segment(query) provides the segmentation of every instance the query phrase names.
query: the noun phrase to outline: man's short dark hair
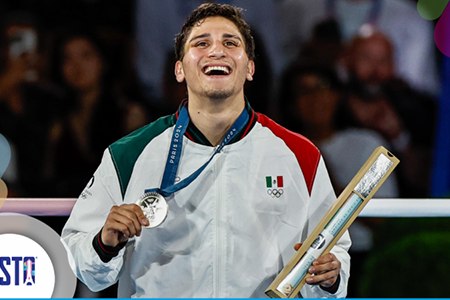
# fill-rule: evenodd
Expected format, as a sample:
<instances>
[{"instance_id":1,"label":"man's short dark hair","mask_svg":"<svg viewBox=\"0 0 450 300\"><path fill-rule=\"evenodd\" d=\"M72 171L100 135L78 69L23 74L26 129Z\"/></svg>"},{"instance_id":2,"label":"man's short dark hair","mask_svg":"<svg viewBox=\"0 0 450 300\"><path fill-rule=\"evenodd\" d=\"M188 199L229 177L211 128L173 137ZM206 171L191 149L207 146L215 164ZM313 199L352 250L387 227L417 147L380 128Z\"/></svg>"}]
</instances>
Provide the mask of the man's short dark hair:
<instances>
[{"instance_id":1,"label":"man's short dark hair","mask_svg":"<svg viewBox=\"0 0 450 300\"><path fill-rule=\"evenodd\" d=\"M175 50L176 60L183 60L186 41L194 26L198 26L207 18L216 16L225 18L234 23L243 37L247 55L250 60L254 60L255 56L254 49L255 49L254 42L249 25L242 17L242 13L243 9L238 7L226 4L222 4L204 3L195 9L186 20L180 32L176 37L175 44Z\"/></svg>"}]
</instances>

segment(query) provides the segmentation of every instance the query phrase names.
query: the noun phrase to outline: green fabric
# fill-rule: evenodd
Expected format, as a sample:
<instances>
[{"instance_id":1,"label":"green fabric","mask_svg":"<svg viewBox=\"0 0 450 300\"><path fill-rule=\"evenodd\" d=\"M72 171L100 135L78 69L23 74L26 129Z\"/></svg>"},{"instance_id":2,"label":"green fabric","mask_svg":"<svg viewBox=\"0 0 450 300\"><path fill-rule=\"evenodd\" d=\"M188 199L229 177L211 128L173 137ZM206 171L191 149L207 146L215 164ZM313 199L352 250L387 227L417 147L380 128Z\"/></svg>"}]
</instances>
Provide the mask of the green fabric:
<instances>
[{"instance_id":1,"label":"green fabric","mask_svg":"<svg viewBox=\"0 0 450 300\"><path fill-rule=\"evenodd\" d=\"M171 115L169 116L163 117L137 130L126 136L109 146L109 150L117 173L121 189L122 197L124 197L132 172L136 161L148 143L167 129L176 123L176 115Z\"/></svg>"}]
</instances>

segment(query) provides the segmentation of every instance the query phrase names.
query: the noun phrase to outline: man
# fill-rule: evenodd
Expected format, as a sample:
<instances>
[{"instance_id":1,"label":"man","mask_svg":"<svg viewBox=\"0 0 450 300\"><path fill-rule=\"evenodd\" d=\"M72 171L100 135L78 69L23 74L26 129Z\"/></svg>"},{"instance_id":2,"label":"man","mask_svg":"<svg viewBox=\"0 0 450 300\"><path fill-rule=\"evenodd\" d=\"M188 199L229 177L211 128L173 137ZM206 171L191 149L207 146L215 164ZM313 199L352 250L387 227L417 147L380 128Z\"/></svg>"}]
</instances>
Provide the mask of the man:
<instances>
[{"instance_id":1,"label":"man","mask_svg":"<svg viewBox=\"0 0 450 300\"><path fill-rule=\"evenodd\" d=\"M246 80L251 80L255 70L253 41L247 23L243 20L239 9L229 5L203 4L191 13L176 40L176 57L175 75L179 82L186 82L189 101L184 101L176 114L160 119L111 145L105 153L101 164L79 199L63 232L63 239L71 251L77 276L93 290L100 290L119 280L118 297L264 297L264 291L294 253L294 246L311 232L334 201L335 197L320 153L308 140L281 127L266 117L254 112L244 98L243 87ZM349 238L346 233L329 254L316 260L310 270L313 275L301 292L303 297L345 297L349 271ZM143 228L158 218L165 219L165 206L145 210L147 217L135 203L147 199L152 204L165 202L158 194L166 197L169 208L166 220L155 229Z\"/></svg>"},{"instance_id":2,"label":"man","mask_svg":"<svg viewBox=\"0 0 450 300\"><path fill-rule=\"evenodd\" d=\"M350 42L364 24L372 24L392 40L394 51L393 56L396 66L394 71L397 76L420 91L435 95L439 92L439 75L437 70L434 37L434 25L420 16L417 11L417 6L415 2L407 0L285 0L280 3L280 18L282 27L286 33L282 43L288 55L293 59L301 45L309 39L313 33L313 28L320 22L330 17L334 18L339 24L341 34L344 42Z\"/></svg>"},{"instance_id":3,"label":"man","mask_svg":"<svg viewBox=\"0 0 450 300\"><path fill-rule=\"evenodd\" d=\"M375 131L382 135L390 144L392 150L396 152L405 163L400 166L399 173L401 197L408 197L421 195L425 197L428 193L428 182L422 178L429 173L431 165L436 109L435 100L419 92L394 75L395 63L393 53L393 47L387 36L370 26L365 26L349 45L343 62L349 76L349 108L357 124L364 127Z\"/></svg>"},{"instance_id":4,"label":"man","mask_svg":"<svg viewBox=\"0 0 450 300\"><path fill-rule=\"evenodd\" d=\"M275 12L279 5L277 1L243 0L228 0L224 1L204 0L191 0L187 1L171 0L137 0L135 6L136 66L136 71L141 82L145 87L145 91L152 96L155 105L166 107L166 103L162 102L161 95L163 83L163 77L166 61L166 54L173 50L173 37L178 33L186 18L197 6L205 2L221 2L241 7L246 10L245 17L247 22L252 25L252 31L256 41L255 32L259 33L259 41L263 47L258 47L259 54L267 53L268 59L264 62L272 72L274 77L278 78L286 62L286 56L280 54L280 48L277 44L281 32ZM261 65L259 61L257 70L261 70Z\"/></svg>"}]
</instances>

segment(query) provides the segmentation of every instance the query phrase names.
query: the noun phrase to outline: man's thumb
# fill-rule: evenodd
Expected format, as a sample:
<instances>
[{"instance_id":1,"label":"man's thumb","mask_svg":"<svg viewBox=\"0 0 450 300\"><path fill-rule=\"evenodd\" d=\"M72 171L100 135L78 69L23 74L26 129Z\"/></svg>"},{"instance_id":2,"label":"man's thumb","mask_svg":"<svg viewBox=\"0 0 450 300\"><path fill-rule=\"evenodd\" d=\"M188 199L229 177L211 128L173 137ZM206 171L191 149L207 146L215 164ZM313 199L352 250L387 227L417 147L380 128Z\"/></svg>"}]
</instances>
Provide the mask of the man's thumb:
<instances>
[{"instance_id":1,"label":"man's thumb","mask_svg":"<svg viewBox=\"0 0 450 300\"><path fill-rule=\"evenodd\" d=\"M302 243L298 243L294 245L294 248L297 252L299 249L302 245Z\"/></svg>"}]
</instances>

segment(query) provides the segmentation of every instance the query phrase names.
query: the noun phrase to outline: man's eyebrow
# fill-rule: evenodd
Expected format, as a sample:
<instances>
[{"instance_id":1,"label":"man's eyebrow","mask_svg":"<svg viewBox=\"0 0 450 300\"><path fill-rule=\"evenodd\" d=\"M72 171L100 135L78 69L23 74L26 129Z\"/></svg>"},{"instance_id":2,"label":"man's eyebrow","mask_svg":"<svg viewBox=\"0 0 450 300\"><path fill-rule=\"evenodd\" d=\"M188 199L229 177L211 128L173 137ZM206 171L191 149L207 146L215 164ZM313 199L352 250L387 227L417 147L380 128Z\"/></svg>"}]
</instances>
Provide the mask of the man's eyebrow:
<instances>
[{"instance_id":1,"label":"man's eyebrow","mask_svg":"<svg viewBox=\"0 0 450 300\"><path fill-rule=\"evenodd\" d=\"M200 39L207 37L209 37L212 35L209 33L205 33L200 35L199 35L192 38L190 41L191 42L195 40Z\"/></svg>"},{"instance_id":2,"label":"man's eyebrow","mask_svg":"<svg viewBox=\"0 0 450 300\"><path fill-rule=\"evenodd\" d=\"M224 38L229 38L236 39L242 42L242 39L237 35L232 34L228 33L224 33L222 36ZM205 37L209 37L212 35L209 33L205 33L194 37L189 41L192 42L198 39L207 38Z\"/></svg>"},{"instance_id":3,"label":"man's eyebrow","mask_svg":"<svg viewBox=\"0 0 450 300\"><path fill-rule=\"evenodd\" d=\"M222 35L224 36L222 37L226 38L230 38L237 39L242 42L242 39L237 35L226 33Z\"/></svg>"}]
</instances>

